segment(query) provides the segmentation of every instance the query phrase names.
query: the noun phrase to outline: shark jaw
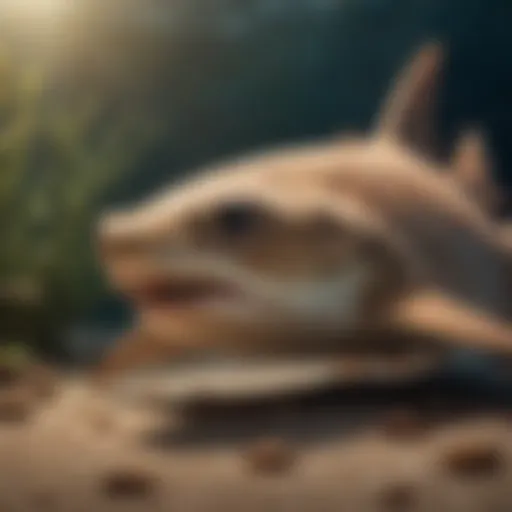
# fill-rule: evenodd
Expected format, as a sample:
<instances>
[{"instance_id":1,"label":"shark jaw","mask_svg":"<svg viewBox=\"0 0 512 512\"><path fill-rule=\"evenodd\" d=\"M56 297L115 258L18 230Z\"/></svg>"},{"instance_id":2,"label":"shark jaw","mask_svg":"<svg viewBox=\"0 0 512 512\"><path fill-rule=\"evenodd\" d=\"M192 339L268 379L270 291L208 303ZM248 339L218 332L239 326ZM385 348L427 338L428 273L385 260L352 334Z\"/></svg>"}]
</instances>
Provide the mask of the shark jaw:
<instances>
[{"instance_id":1,"label":"shark jaw","mask_svg":"<svg viewBox=\"0 0 512 512\"><path fill-rule=\"evenodd\" d=\"M351 331L362 321L363 307L373 273L371 266L360 260L344 263L339 269L328 275L313 277L270 277L218 256L201 254L189 254L164 261L155 272L156 265L152 265L152 274L140 272L138 278L129 280L118 279L116 287L131 303L148 332L158 332L158 336L176 344L181 336L190 344L190 338L209 336L213 340L219 337L227 339L233 336L242 347L244 339L263 337L267 339L294 336L307 332L314 333L320 346L322 336L331 337L342 335L344 330Z\"/></svg>"}]
</instances>

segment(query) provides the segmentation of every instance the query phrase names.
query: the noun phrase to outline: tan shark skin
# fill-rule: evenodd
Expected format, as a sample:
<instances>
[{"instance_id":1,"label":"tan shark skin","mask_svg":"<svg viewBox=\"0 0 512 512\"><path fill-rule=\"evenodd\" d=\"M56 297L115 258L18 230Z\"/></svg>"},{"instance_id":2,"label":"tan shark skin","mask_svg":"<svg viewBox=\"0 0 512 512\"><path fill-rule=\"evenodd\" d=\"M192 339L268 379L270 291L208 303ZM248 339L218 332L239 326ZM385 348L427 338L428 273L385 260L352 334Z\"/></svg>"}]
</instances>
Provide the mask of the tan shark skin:
<instances>
[{"instance_id":1,"label":"tan shark skin","mask_svg":"<svg viewBox=\"0 0 512 512\"><path fill-rule=\"evenodd\" d=\"M505 356L512 355L512 327L510 323L510 251L499 226L489 214L490 202L475 199L474 176L488 164L483 157L475 169L475 147L481 149L479 137L463 138L450 165L443 167L417 149L426 131L409 129L433 84L443 54L439 45L426 45L403 71L378 115L375 132L366 138L349 138L278 149L217 166L126 211L108 215L101 220L99 237L104 267L114 289L128 297L137 312L137 328L104 359L95 376L104 378L190 350L215 348L248 353L331 353L339 357L349 354L371 355L426 349L443 357L456 347L474 348Z\"/></svg>"}]
</instances>

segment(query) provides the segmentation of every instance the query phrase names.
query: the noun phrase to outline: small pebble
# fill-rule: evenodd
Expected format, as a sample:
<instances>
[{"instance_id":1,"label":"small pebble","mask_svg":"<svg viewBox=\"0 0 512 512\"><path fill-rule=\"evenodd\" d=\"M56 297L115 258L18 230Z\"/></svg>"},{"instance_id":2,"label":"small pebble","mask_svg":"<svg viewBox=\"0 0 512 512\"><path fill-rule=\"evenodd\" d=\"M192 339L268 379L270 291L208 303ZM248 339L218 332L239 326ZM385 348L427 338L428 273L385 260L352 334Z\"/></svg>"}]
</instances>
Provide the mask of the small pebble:
<instances>
[{"instance_id":1,"label":"small pebble","mask_svg":"<svg viewBox=\"0 0 512 512\"><path fill-rule=\"evenodd\" d=\"M104 494L111 498L144 498L148 497L154 493L157 481L155 477L144 470L132 468L133 469L121 469L113 471L104 478L102 485Z\"/></svg>"},{"instance_id":2,"label":"small pebble","mask_svg":"<svg viewBox=\"0 0 512 512\"><path fill-rule=\"evenodd\" d=\"M501 450L496 445L489 443L475 441L471 443L467 443L452 447L443 456L443 464L450 473L455 476L467 478L478 478L493 477L504 471L505 461L505 457Z\"/></svg>"},{"instance_id":3,"label":"small pebble","mask_svg":"<svg viewBox=\"0 0 512 512\"><path fill-rule=\"evenodd\" d=\"M296 455L293 449L283 441L279 439L270 438L258 441L251 446L246 453L246 458L251 468L258 473L282 473L290 470L296 461Z\"/></svg>"},{"instance_id":4,"label":"small pebble","mask_svg":"<svg viewBox=\"0 0 512 512\"><path fill-rule=\"evenodd\" d=\"M57 505L57 500L55 495L51 491L43 490L35 493L33 499L33 503L37 506L37 510L47 511L54 510Z\"/></svg>"},{"instance_id":5,"label":"small pebble","mask_svg":"<svg viewBox=\"0 0 512 512\"><path fill-rule=\"evenodd\" d=\"M416 489L412 484L404 483L398 483L392 485L385 489L384 489L380 497L380 501L383 510L393 512L399 512L412 510L416 503Z\"/></svg>"},{"instance_id":6,"label":"small pebble","mask_svg":"<svg viewBox=\"0 0 512 512\"><path fill-rule=\"evenodd\" d=\"M86 408L84 412L84 419L96 432L104 433L112 431L114 427L114 415L107 409L96 404L91 404L91 406Z\"/></svg>"},{"instance_id":7,"label":"small pebble","mask_svg":"<svg viewBox=\"0 0 512 512\"><path fill-rule=\"evenodd\" d=\"M98 413L96 416L91 418L91 423L93 427L97 432L104 433L111 432L114 428L114 422L113 418L105 414Z\"/></svg>"}]
</instances>

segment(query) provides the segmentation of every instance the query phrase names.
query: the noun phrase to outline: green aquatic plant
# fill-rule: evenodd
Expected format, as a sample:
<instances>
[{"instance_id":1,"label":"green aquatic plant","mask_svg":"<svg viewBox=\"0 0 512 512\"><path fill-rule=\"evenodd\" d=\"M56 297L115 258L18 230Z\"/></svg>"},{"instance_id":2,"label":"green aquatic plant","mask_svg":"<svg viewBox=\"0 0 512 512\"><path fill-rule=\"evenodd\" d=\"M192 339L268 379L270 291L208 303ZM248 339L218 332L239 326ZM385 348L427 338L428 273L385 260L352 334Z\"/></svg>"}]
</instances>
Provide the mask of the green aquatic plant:
<instances>
[{"instance_id":1,"label":"green aquatic plant","mask_svg":"<svg viewBox=\"0 0 512 512\"><path fill-rule=\"evenodd\" d=\"M96 272L91 232L97 214L108 192L121 180L127 179L139 158L158 134L157 126L134 108L111 110L105 101L88 98L70 103L51 96L51 89L43 74L16 69L4 58L0 58L0 222L2 237L0 256L0 343L14 340L46 353L54 354L62 352L64 328L97 297L102 288Z\"/></svg>"}]
</instances>

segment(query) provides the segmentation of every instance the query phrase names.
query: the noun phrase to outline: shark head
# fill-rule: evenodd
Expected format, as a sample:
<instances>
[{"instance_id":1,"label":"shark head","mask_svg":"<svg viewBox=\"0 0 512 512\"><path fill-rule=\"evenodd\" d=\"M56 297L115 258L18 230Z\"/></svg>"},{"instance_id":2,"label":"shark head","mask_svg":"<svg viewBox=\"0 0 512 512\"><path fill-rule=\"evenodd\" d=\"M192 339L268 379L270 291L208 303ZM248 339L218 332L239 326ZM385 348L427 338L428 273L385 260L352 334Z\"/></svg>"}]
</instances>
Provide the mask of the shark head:
<instances>
[{"instance_id":1,"label":"shark head","mask_svg":"<svg viewBox=\"0 0 512 512\"><path fill-rule=\"evenodd\" d=\"M184 343L244 344L263 348L269 344L275 349L285 349L289 343L298 344L303 340L308 347L322 346L322 340L331 342L367 322L369 308L377 307L379 300L400 287L410 270L400 252L401 248L386 226L365 203L349 193L343 194L332 186L332 178L338 174L340 147L294 149L237 162L205 174L128 211L107 215L101 222L99 239L104 265L113 287L131 301L147 330L156 336L182 339Z\"/></svg>"}]
</instances>

